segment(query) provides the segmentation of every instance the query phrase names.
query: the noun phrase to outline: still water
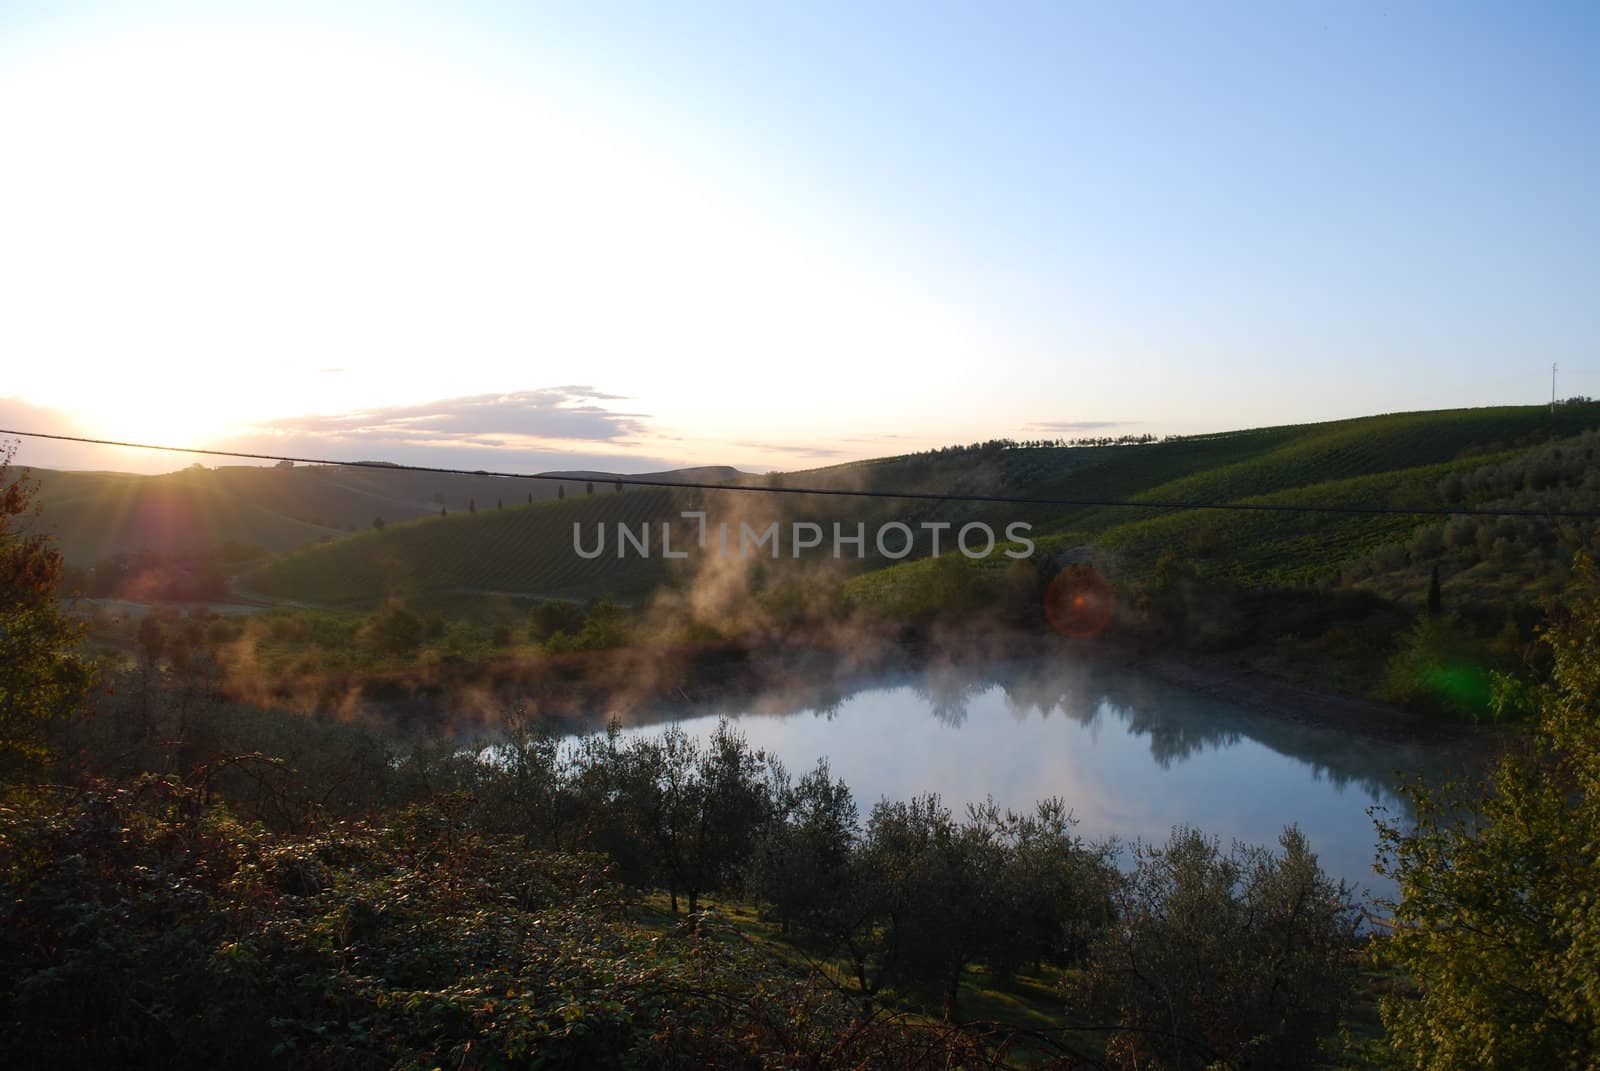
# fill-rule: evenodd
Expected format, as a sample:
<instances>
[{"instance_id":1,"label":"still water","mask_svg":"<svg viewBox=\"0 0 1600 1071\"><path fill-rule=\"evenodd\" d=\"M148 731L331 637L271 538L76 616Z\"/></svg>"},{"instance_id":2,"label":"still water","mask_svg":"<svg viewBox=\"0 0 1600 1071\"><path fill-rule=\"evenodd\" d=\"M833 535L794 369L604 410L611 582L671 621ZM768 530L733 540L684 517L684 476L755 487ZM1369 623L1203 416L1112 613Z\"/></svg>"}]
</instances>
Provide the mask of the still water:
<instances>
[{"instance_id":1,"label":"still water","mask_svg":"<svg viewBox=\"0 0 1600 1071\"><path fill-rule=\"evenodd\" d=\"M668 722L704 739L727 716L754 746L777 756L796 778L822 758L851 787L864 820L874 802L936 791L958 813L991 795L1002 807L1027 808L1037 799L1059 795L1072 809L1086 838L1164 841L1174 826L1187 823L1221 839L1271 845L1289 822L1304 830L1326 870L1367 892L1387 897L1393 888L1371 870L1377 841L1369 808L1386 807L1394 818L1408 815L1396 788L1402 775L1443 773L1450 760L1434 745L1381 741L1299 724L1291 719L1260 713L1135 674L1050 658L886 676L819 690L784 689L717 703L685 704L633 712L641 720L623 734L659 732Z\"/></svg>"}]
</instances>

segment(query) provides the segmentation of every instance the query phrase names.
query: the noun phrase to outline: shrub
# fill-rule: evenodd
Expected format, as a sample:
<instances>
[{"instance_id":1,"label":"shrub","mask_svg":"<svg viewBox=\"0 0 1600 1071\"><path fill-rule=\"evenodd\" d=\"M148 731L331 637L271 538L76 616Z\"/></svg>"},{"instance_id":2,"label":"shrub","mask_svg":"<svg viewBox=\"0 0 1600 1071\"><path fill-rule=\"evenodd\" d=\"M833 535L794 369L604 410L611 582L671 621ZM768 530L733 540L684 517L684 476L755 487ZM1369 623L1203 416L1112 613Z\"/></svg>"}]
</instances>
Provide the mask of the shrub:
<instances>
[{"instance_id":1,"label":"shrub","mask_svg":"<svg viewBox=\"0 0 1600 1071\"><path fill-rule=\"evenodd\" d=\"M519 837L487 837L471 832L466 800L448 796L392 814L381 824L343 824L299 837L258 833L205 806L200 792L173 780L148 779L0 807L0 1020L9 1059L21 1066L398 1068L539 1066L552 1068L822 1066L934 1067L985 1062L982 1042L959 1034L862 1020L853 1006L819 979L797 978L708 917L663 935L631 921L625 899L595 856L533 852Z\"/></svg>"},{"instance_id":2,"label":"shrub","mask_svg":"<svg viewBox=\"0 0 1600 1071\"><path fill-rule=\"evenodd\" d=\"M364 626L366 644L379 656L402 656L415 652L423 640L425 628L422 619L398 603L389 601Z\"/></svg>"},{"instance_id":3,"label":"shrub","mask_svg":"<svg viewBox=\"0 0 1600 1071\"><path fill-rule=\"evenodd\" d=\"M558 632L574 634L582 628L585 618L582 608L575 603L563 601L544 601L535 606L530 614L529 627L530 635L533 640L541 642Z\"/></svg>"},{"instance_id":4,"label":"shrub","mask_svg":"<svg viewBox=\"0 0 1600 1071\"><path fill-rule=\"evenodd\" d=\"M1381 947L1383 962L1410 982L1407 987L1384 998L1381 1007L1392 1065L1424 1071L1464 1068L1593 1068L1600 1062L1600 857L1600 681L1600 603L1591 566L1582 568L1589 589L1575 610L1545 637L1555 661L1552 680L1532 697L1538 717L1528 746L1512 749L1486 780L1428 791L1418 786L1410 792L1417 823L1379 823L1384 847L1379 870L1398 882L1393 934Z\"/></svg>"},{"instance_id":5,"label":"shrub","mask_svg":"<svg viewBox=\"0 0 1600 1071\"><path fill-rule=\"evenodd\" d=\"M1508 669L1499 655L1450 617L1425 615L1402 637L1400 646L1386 666L1381 695L1385 699L1425 713L1475 720L1490 718L1496 709L1493 700L1493 674Z\"/></svg>"},{"instance_id":6,"label":"shrub","mask_svg":"<svg viewBox=\"0 0 1600 1071\"><path fill-rule=\"evenodd\" d=\"M1223 854L1216 842L1190 829L1175 830L1165 847L1137 847L1134 870L1115 887L1116 920L1095 937L1084 969L1063 982L1070 1015L1110 1027L1109 1065L1128 1068L1307 1067L1315 1063L1320 1041L1336 1029L1355 992L1358 912L1346 887L1325 877L1302 834L1291 826L1280 837L1280 853L1241 846Z\"/></svg>"}]
</instances>

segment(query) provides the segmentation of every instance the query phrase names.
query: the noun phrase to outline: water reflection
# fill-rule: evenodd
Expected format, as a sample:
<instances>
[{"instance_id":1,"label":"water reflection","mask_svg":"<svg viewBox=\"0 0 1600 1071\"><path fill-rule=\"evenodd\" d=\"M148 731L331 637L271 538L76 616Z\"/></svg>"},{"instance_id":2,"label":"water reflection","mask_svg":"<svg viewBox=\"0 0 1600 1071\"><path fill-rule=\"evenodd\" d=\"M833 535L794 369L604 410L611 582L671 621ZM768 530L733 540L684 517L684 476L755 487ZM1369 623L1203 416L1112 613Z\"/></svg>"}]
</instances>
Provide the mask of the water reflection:
<instances>
[{"instance_id":1,"label":"water reflection","mask_svg":"<svg viewBox=\"0 0 1600 1071\"><path fill-rule=\"evenodd\" d=\"M1403 814L1405 807L1396 791L1401 775L1436 772L1450 759L1435 745L1377 741L1300 724L1098 664L1039 658L964 667L944 665L917 672L783 689L712 702L664 704L628 711L629 733L658 731L653 723L675 720L692 733L708 733L720 716L733 717L755 746L774 752L793 771L805 770L823 756L851 786L864 810L881 797L903 798L935 790L956 808L992 796L1003 806L1026 807L1047 795L1065 798L1087 836L1164 839L1173 824L1190 823L1223 838L1270 844L1288 821L1300 824L1330 871L1375 891L1387 891L1370 870L1376 836L1367 809L1375 804Z\"/></svg>"}]
</instances>

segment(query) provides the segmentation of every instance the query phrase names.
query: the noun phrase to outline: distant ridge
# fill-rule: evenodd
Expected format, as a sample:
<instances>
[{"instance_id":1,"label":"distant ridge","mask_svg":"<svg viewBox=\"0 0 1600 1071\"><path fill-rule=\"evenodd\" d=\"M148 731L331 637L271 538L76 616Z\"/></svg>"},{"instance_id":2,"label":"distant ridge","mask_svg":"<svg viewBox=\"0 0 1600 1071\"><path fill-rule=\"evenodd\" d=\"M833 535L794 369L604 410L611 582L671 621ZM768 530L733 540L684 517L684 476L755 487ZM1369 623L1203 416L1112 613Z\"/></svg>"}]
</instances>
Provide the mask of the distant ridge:
<instances>
[{"instance_id":1,"label":"distant ridge","mask_svg":"<svg viewBox=\"0 0 1600 1071\"><path fill-rule=\"evenodd\" d=\"M622 474L594 471L551 473L573 483L509 480L491 476L435 474L404 469L385 462L367 462L360 468L317 465L191 467L159 475L29 468L39 484L40 525L53 534L69 564L84 566L118 555L148 551L180 555L215 550L229 544L275 554L372 528L380 518L386 526L434 516L526 504L584 493L586 483L604 484ZM631 475L667 482L722 482L747 475L730 466L703 466Z\"/></svg>"}]
</instances>

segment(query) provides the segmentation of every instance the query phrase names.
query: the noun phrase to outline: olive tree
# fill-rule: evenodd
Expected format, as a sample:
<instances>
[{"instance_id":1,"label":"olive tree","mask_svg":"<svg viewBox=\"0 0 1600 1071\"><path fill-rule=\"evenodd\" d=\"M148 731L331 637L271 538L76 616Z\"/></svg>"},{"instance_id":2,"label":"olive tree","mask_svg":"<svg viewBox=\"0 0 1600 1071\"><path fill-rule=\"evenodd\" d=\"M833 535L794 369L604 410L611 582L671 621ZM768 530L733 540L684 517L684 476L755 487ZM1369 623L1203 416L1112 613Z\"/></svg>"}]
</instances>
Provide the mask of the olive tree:
<instances>
[{"instance_id":1,"label":"olive tree","mask_svg":"<svg viewBox=\"0 0 1600 1071\"><path fill-rule=\"evenodd\" d=\"M1062 988L1072 1019L1109 1028L1108 1062L1117 1068L1306 1067L1315 1062L1320 1040L1334 1033L1351 1001L1357 974L1358 909L1346 887L1323 874L1304 836L1292 826L1281 835L1278 852L1239 845L1224 853L1215 839L1180 826L1163 846L1136 845L1133 869L1114 888L1115 921L1093 939L1082 971L1067 976Z\"/></svg>"},{"instance_id":2,"label":"olive tree","mask_svg":"<svg viewBox=\"0 0 1600 1071\"><path fill-rule=\"evenodd\" d=\"M832 944L844 941L855 929L854 891L858 885L854 870L854 853L859 836L859 813L846 782L833 779L825 758L795 784L779 782L774 801L776 814L757 842L751 861L749 889L753 896L771 905L784 934Z\"/></svg>"}]
</instances>

